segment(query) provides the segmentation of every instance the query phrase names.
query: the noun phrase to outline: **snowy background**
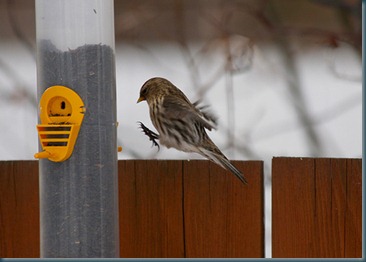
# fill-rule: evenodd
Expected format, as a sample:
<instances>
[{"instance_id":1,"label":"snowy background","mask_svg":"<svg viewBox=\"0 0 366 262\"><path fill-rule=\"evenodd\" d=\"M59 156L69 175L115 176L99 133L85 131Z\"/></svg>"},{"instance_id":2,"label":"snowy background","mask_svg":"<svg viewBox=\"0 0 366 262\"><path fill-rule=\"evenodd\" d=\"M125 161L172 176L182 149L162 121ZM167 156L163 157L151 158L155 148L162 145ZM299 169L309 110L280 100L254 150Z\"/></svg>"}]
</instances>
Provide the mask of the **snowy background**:
<instances>
[{"instance_id":1,"label":"snowy background","mask_svg":"<svg viewBox=\"0 0 366 262\"><path fill-rule=\"evenodd\" d=\"M266 188L266 240L270 244L270 170L272 156L290 156L303 157L310 156L362 158L362 80L361 43L361 1L346 0L332 1L317 0L239 1L177 1L121 1L115 0L116 57L118 128L119 145L123 146L123 152L118 154L120 159L152 158L171 159L201 158L171 149L162 148L159 153L137 127L138 120L152 128L146 103L136 104L140 88L147 79L156 76L166 77L180 88L192 101L202 98L219 118L219 129L209 135L230 159L247 160L252 159L265 161ZM32 159L38 148L36 128L37 123L35 29L34 1L0 0L0 129L0 160ZM271 257L271 245L266 246L266 256Z\"/></svg>"}]
</instances>

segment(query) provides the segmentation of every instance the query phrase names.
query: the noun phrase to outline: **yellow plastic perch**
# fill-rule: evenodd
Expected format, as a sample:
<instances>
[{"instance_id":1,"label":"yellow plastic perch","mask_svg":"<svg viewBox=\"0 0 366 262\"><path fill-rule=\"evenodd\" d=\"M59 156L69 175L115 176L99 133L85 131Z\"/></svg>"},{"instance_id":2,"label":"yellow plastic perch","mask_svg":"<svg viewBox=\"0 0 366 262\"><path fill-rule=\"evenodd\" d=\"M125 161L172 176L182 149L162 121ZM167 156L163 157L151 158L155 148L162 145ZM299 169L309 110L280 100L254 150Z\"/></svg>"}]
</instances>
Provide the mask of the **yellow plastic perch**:
<instances>
[{"instance_id":1,"label":"yellow plastic perch","mask_svg":"<svg viewBox=\"0 0 366 262\"><path fill-rule=\"evenodd\" d=\"M43 94L40 100L40 118L41 124L37 125L38 134L43 151L35 154L34 158L47 158L52 161L59 162L67 160L71 155L74 148L85 112L84 103L77 93L71 89L63 86L50 86Z\"/></svg>"}]
</instances>

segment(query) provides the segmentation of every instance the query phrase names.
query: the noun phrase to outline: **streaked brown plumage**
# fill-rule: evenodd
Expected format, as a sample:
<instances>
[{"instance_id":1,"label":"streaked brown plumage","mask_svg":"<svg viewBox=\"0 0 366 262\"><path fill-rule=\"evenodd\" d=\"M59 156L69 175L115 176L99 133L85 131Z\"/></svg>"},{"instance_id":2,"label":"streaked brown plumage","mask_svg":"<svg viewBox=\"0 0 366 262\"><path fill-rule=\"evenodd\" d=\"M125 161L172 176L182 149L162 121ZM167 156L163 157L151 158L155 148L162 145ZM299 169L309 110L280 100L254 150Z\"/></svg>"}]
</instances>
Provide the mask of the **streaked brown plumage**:
<instances>
[{"instance_id":1,"label":"streaked brown plumage","mask_svg":"<svg viewBox=\"0 0 366 262\"><path fill-rule=\"evenodd\" d=\"M149 139L159 139L160 143L168 148L172 147L185 152L195 152L200 154L233 173L237 177L245 184L248 184L242 173L230 163L230 162L212 141L207 134L205 129L211 130L216 128L216 118L204 111L202 107L198 107L197 103L192 104L182 91L180 90L169 81L163 78L152 78L145 82L140 91L140 96L137 102L147 101L149 108L151 120L159 135L155 134L149 130L155 136ZM142 125L146 135L146 127Z\"/></svg>"}]
</instances>

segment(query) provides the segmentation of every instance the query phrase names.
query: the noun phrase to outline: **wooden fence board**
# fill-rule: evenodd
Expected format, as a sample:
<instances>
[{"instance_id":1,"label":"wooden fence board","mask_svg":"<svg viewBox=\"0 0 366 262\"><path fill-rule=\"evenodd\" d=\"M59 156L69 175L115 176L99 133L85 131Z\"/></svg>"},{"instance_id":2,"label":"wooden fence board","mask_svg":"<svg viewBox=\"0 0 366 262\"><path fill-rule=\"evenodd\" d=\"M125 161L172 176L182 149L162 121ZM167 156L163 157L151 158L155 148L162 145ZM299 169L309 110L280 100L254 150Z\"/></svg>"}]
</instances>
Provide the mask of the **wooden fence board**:
<instances>
[{"instance_id":1,"label":"wooden fence board","mask_svg":"<svg viewBox=\"0 0 366 262\"><path fill-rule=\"evenodd\" d=\"M38 179L38 162L32 161L0 161L0 257L40 257L39 244L40 235L39 218L39 202Z\"/></svg>"},{"instance_id":2,"label":"wooden fence board","mask_svg":"<svg viewBox=\"0 0 366 262\"><path fill-rule=\"evenodd\" d=\"M298 257L305 252L310 258L312 253L310 249L312 242L311 236L314 225L312 217L314 206L314 197L313 186L314 188L313 161L310 159L295 159L297 160L282 158L275 158L272 165L272 249L272 253L273 257Z\"/></svg>"},{"instance_id":3,"label":"wooden fence board","mask_svg":"<svg viewBox=\"0 0 366 262\"><path fill-rule=\"evenodd\" d=\"M119 191L120 225L121 257L184 257L183 230L182 197L182 161L157 161L137 160L135 161L119 161Z\"/></svg>"},{"instance_id":4,"label":"wooden fence board","mask_svg":"<svg viewBox=\"0 0 366 262\"><path fill-rule=\"evenodd\" d=\"M213 163L204 161L191 161L184 164L184 190L185 194L184 205L186 252L186 257L264 257L263 192L262 162L232 162L241 170L242 170L248 179L249 185L245 186L235 177L228 172L222 172L222 169Z\"/></svg>"},{"instance_id":5,"label":"wooden fence board","mask_svg":"<svg viewBox=\"0 0 366 262\"><path fill-rule=\"evenodd\" d=\"M346 221L345 243L346 243L345 253L345 257L362 257L362 196L362 176L359 174L362 174L362 163L360 159L359 161L355 160L347 159L347 198Z\"/></svg>"},{"instance_id":6,"label":"wooden fence board","mask_svg":"<svg viewBox=\"0 0 366 262\"><path fill-rule=\"evenodd\" d=\"M361 159L283 158L274 158L272 164L272 254L273 258L284 257L302 258L309 257L317 257L321 258L330 257L361 257L361 237L362 227L361 202L362 196L361 179Z\"/></svg>"},{"instance_id":7,"label":"wooden fence board","mask_svg":"<svg viewBox=\"0 0 366 262\"><path fill-rule=\"evenodd\" d=\"M345 223L346 199L346 171L347 173L346 160L344 159L331 159L330 163L331 169L331 176L332 180L331 189L332 193L331 198L331 219L325 222L331 223L331 227L330 229L332 232L328 241L333 241L334 245L333 244L334 253L336 257L345 257L345 245L344 241ZM318 188L317 191L324 190L323 188ZM324 257L325 255L321 254L318 256Z\"/></svg>"}]
</instances>

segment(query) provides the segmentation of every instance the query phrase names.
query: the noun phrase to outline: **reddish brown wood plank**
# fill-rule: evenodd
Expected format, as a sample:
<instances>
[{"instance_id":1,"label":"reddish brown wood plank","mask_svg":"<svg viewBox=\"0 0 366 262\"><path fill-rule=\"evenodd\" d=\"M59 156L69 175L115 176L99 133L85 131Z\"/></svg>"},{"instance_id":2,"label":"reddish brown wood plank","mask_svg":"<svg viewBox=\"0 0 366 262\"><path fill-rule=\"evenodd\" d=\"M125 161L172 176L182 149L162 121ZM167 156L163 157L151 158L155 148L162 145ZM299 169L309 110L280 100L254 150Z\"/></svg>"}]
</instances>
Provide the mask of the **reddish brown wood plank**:
<instances>
[{"instance_id":1,"label":"reddish brown wood plank","mask_svg":"<svg viewBox=\"0 0 366 262\"><path fill-rule=\"evenodd\" d=\"M38 161L0 161L0 257L5 258L15 257L18 258L34 258L39 257L40 253L39 244L39 202L38 179Z\"/></svg>"},{"instance_id":2,"label":"reddish brown wood plank","mask_svg":"<svg viewBox=\"0 0 366 262\"><path fill-rule=\"evenodd\" d=\"M185 240L186 257L264 257L264 244L263 181L262 162L233 162L237 167L243 171L248 180L249 185L245 186L234 176L220 167L213 163L205 161L184 161L184 206Z\"/></svg>"},{"instance_id":3,"label":"reddish brown wood plank","mask_svg":"<svg viewBox=\"0 0 366 262\"><path fill-rule=\"evenodd\" d=\"M358 258L362 257L362 175L362 159L347 159L347 204L346 213L345 220L346 218L345 229L346 227L345 236L345 257L353 257Z\"/></svg>"},{"instance_id":4,"label":"reddish brown wood plank","mask_svg":"<svg viewBox=\"0 0 366 262\"><path fill-rule=\"evenodd\" d=\"M298 258L313 257L326 258L361 257L361 233L362 229L361 202L361 159L326 159L318 158L314 159L308 158L303 159L297 158L274 158L272 165L272 226L273 238L272 247L272 257L291 257ZM297 184L302 179L307 180Z\"/></svg>"},{"instance_id":5,"label":"reddish brown wood plank","mask_svg":"<svg viewBox=\"0 0 366 262\"><path fill-rule=\"evenodd\" d=\"M313 238L315 243L314 250L314 256L325 258L335 258L344 257L344 222L346 199L346 159L332 159L318 158L314 160L315 162L315 193L316 197L315 202L316 209L314 214L315 224L315 229Z\"/></svg>"},{"instance_id":6,"label":"reddish brown wood plank","mask_svg":"<svg viewBox=\"0 0 366 262\"><path fill-rule=\"evenodd\" d=\"M331 176L332 180L331 189L332 193L331 198L331 219L325 223L330 223L332 232L329 239L330 243L334 242L333 246L334 250L333 253L337 254L337 257L345 257L345 249L344 240L345 224L346 200L346 186L347 172L346 159L331 159ZM320 188L317 190L325 190L324 188ZM324 255L320 254L322 257L326 257Z\"/></svg>"},{"instance_id":7,"label":"reddish brown wood plank","mask_svg":"<svg viewBox=\"0 0 366 262\"><path fill-rule=\"evenodd\" d=\"M121 257L184 257L183 230L182 191L182 161L174 161L130 160L128 161L119 161L119 191L120 223L120 243Z\"/></svg>"},{"instance_id":8,"label":"reddish brown wood plank","mask_svg":"<svg viewBox=\"0 0 366 262\"><path fill-rule=\"evenodd\" d=\"M313 214L315 207L314 174L314 163L313 159L302 158L274 158L272 164L272 257L313 257L312 237L314 230L314 219Z\"/></svg>"},{"instance_id":9,"label":"reddish brown wood plank","mask_svg":"<svg viewBox=\"0 0 366 262\"><path fill-rule=\"evenodd\" d=\"M335 249L335 245L337 245L337 241L328 241L332 239L332 224L328 222L331 221L332 215L332 188L331 165L331 159L317 159L315 163L315 194L316 198L315 209L315 231L319 232L319 238L315 238L314 246L318 250L314 253L319 252L325 255L322 257L339 257L339 250ZM324 190L317 190L322 189Z\"/></svg>"}]
</instances>

